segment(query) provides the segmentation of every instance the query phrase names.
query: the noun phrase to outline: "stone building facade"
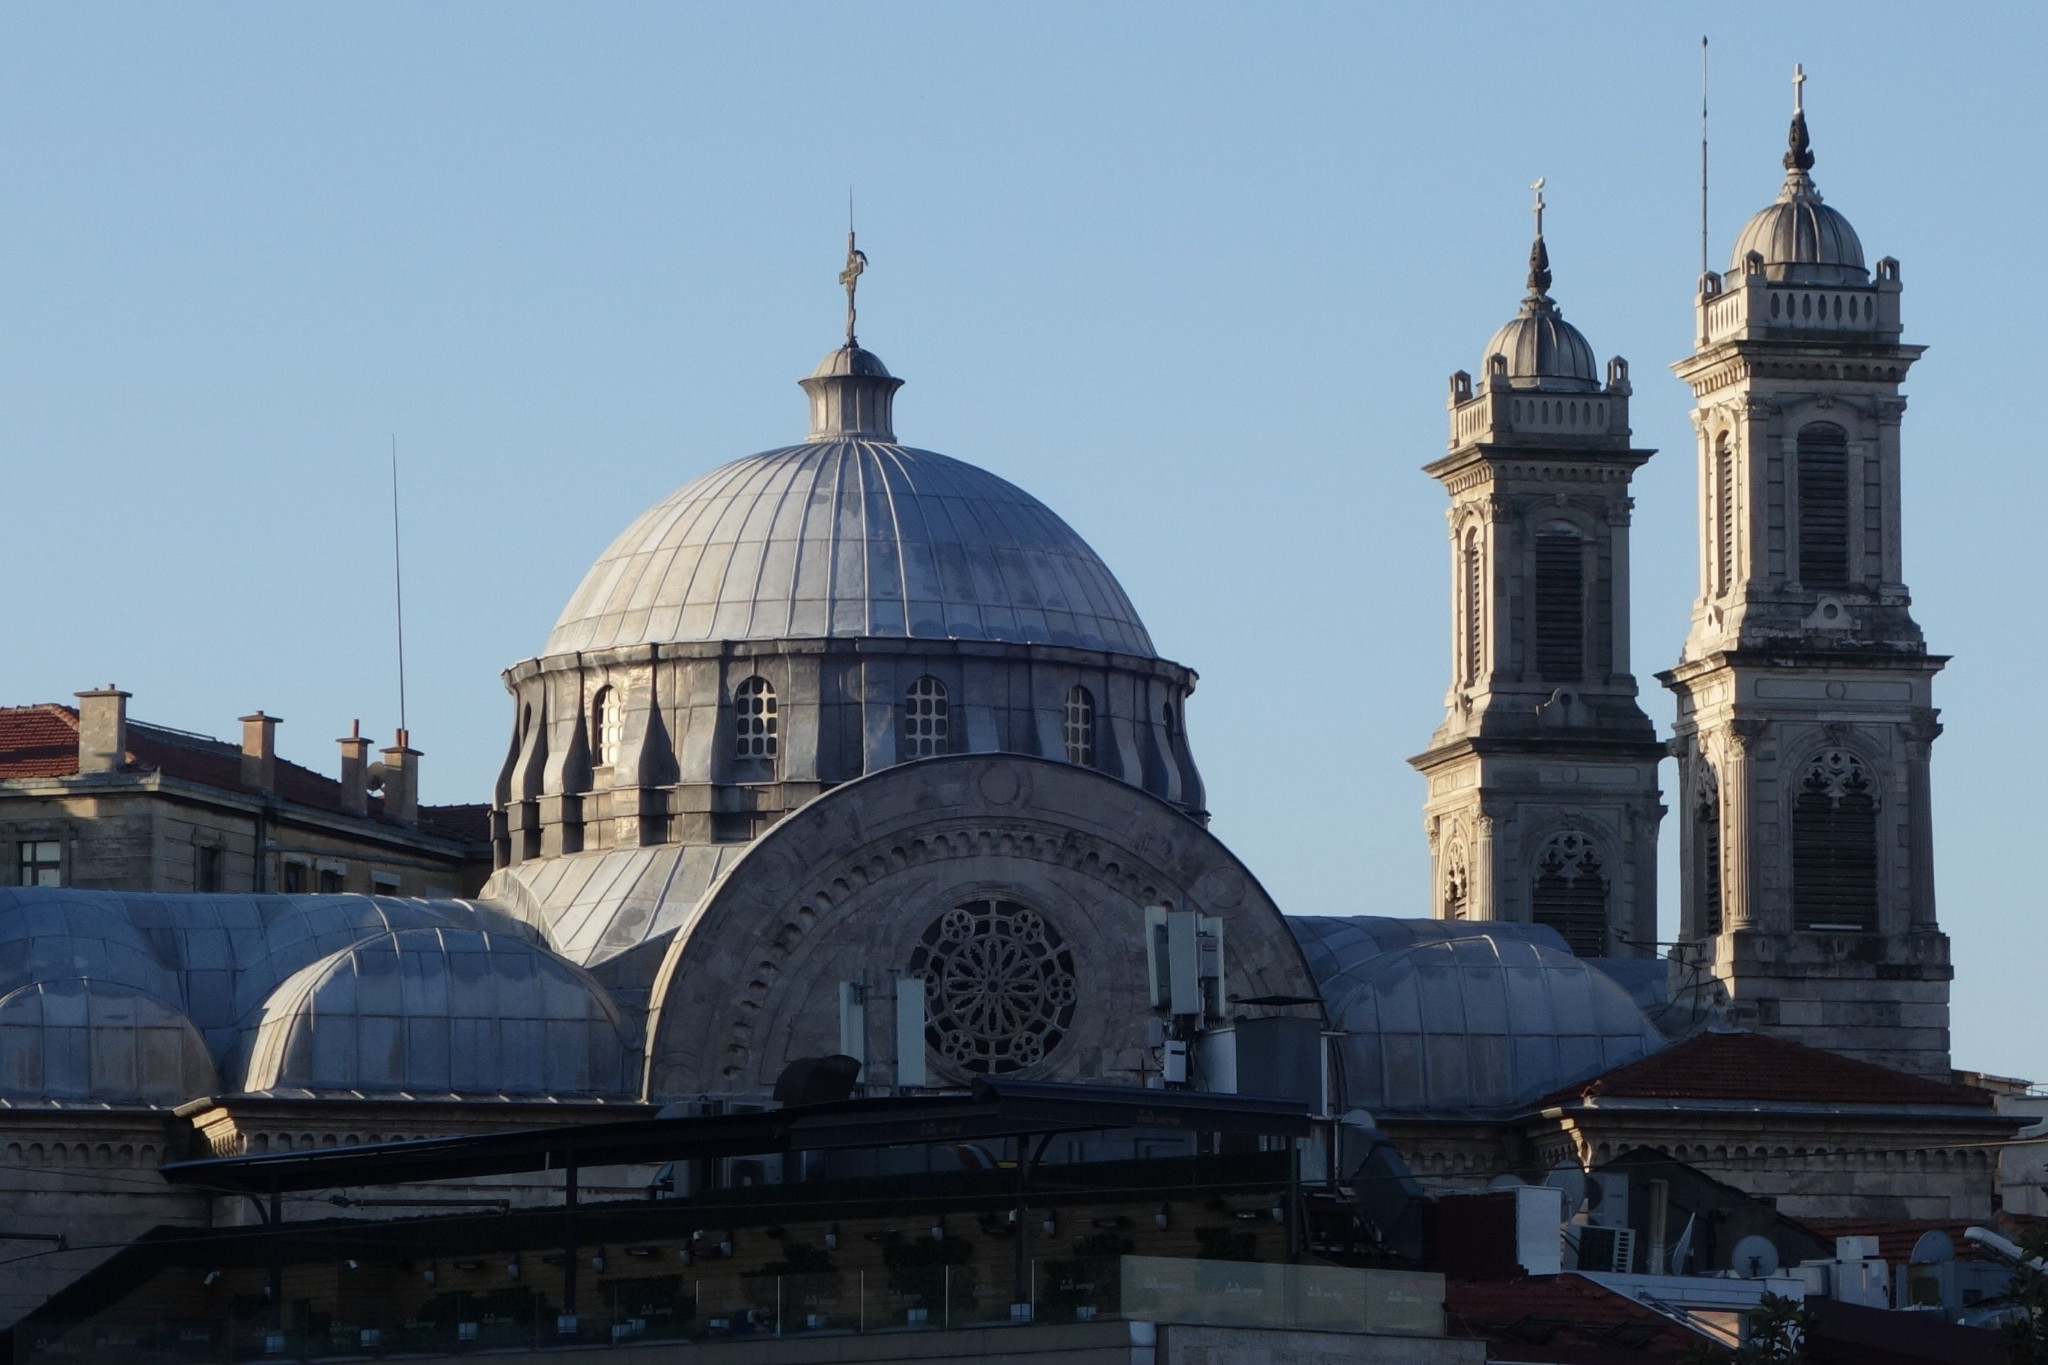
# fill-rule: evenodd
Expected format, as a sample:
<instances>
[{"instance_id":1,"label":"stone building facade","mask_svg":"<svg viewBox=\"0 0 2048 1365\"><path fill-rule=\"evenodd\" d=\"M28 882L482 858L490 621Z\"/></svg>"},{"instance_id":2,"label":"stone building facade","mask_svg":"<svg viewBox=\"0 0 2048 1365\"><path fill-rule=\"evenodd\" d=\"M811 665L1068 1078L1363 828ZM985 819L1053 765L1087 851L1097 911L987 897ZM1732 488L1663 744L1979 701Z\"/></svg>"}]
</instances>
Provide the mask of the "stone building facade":
<instances>
[{"instance_id":1,"label":"stone building facade","mask_svg":"<svg viewBox=\"0 0 2048 1365\"><path fill-rule=\"evenodd\" d=\"M1628 655L1630 478L1651 453L1630 444L1628 365L1616 357L1601 376L1586 338L1563 317L1552 299L1540 201L1527 295L1518 314L1490 340L1480 380L1460 370L1451 380L1449 453L1426 468L1449 492L1454 647L1445 718L1426 752L1410 761L1429 782L1424 817L1432 858L1433 913L1440 917L1527 921L1551 925L1584 957L1656 955L1656 839L1662 813L1656 772L1664 751L1640 705Z\"/></svg>"},{"instance_id":2,"label":"stone building facade","mask_svg":"<svg viewBox=\"0 0 2048 1365\"><path fill-rule=\"evenodd\" d=\"M1814 188L1808 127L1802 109L1793 116L1783 192L1740 235L1728 275L1702 278L1696 350L1675 369L1693 387L1700 456L1701 590L1680 664L1660 678L1677 694L1682 869L1681 986L1720 993L1734 1019L1820 1047L1933 1077L1948 1074L1949 943L1936 921L1929 758L1939 728L1930 688L1945 659L1928 652L1903 579L1900 494L1902 381L1923 348L1901 341L1899 262L1883 258L1872 275L1853 227Z\"/></svg>"},{"instance_id":3,"label":"stone building facade","mask_svg":"<svg viewBox=\"0 0 2048 1365\"><path fill-rule=\"evenodd\" d=\"M438 897L473 894L488 872L487 811L481 806L422 806L417 797L420 754L402 734L374 760L372 741L357 733L340 739L340 777L334 779L281 759L276 752L277 717L258 712L243 718L241 746L128 718L129 694L110 687L77 694L77 705L41 704L0 710L0 884L159 892L352 893Z\"/></svg>"}]
</instances>

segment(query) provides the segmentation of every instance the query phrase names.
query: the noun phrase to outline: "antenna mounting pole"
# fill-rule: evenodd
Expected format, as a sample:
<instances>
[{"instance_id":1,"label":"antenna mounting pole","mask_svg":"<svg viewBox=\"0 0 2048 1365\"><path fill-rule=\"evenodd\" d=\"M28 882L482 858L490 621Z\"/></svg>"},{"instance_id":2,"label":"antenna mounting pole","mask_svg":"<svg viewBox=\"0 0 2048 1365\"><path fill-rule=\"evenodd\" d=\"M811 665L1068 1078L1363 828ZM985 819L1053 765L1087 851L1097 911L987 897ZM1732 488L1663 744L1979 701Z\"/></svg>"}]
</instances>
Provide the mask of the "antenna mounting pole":
<instances>
[{"instance_id":1,"label":"antenna mounting pole","mask_svg":"<svg viewBox=\"0 0 2048 1365\"><path fill-rule=\"evenodd\" d=\"M1701 168L1700 194L1701 204L1701 224L1700 233L1701 267L1700 273L1703 281L1710 268L1708 213L1708 38L1703 34L1701 42L1702 109Z\"/></svg>"},{"instance_id":2,"label":"antenna mounting pole","mask_svg":"<svg viewBox=\"0 0 2048 1365\"><path fill-rule=\"evenodd\" d=\"M403 598L398 463L395 432L391 438L391 471L395 606L400 745L409 744L406 708L405 658L403 620Z\"/></svg>"}]
</instances>

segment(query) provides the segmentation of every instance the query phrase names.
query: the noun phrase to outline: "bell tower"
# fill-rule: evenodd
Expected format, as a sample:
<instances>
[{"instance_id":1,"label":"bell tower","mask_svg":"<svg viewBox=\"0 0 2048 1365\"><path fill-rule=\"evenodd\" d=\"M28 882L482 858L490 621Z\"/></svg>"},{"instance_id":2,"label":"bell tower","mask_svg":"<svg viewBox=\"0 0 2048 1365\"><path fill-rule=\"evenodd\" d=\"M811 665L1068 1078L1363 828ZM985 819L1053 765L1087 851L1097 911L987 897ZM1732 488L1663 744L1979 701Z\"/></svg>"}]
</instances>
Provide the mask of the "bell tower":
<instances>
[{"instance_id":1,"label":"bell tower","mask_svg":"<svg viewBox=\"0 0 2048 1365\"><path fill-rule=\"evenodd\" d=\"M1656 837L1661 814L1656 768L1665 751L1640 707L1629 657L1629 534L1632 473L1653 453L1630 445L1628 365L1616 357L1599 373L1591 346L1551 299L1540 179L1527 294L1518 313L1489 342L1479 381L1461 370L1451 377L1449 453L1424 468L1450 495L1452 664L1445 716L1426 752L1410 760L1428 781L1424 823L1431 847L1436 917L1547 922L1582 956L1654 956L1656 949Z\"/></svg>"},{"instance_id":2,"label":"bell tower","mask_svg":"<svg viewBox=\"0 0 2048 1365\"><path fill-rule=\"evenodd\" d=\"M1886 257L1868 271L1856 231L1815 189L1813 159L1798 75L1782 192L1742 230L1727 276L1704 275L1696 302L1696 349L1674 369L1693 388L1700 463L1701 587L1680 664L1659 678L1676 693L1683 881L1677 988L1718 996L1737 1021L1823 1048L1924 1075L1947 1078L1949 943L1936 924L1929 796L1929 750L1940 729L1930 687L1945 658L1928 653L1902 577L1900 490L1901 382L1923 348L1901 342L1899 262Z\"/></svg>"}]
</instances>

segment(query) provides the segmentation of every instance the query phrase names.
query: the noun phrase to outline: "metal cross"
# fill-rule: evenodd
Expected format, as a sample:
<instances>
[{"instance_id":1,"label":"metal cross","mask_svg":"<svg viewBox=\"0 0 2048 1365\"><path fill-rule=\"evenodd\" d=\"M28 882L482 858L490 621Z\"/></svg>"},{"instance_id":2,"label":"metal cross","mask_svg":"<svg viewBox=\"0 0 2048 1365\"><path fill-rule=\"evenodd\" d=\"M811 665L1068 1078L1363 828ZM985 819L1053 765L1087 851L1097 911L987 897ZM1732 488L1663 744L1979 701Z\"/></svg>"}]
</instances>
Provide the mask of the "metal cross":
<instances>
[{"instance_id":1,"label":"metal cross","mask_svg":"<svg viewBox=\"0 0 2048 1365\"><path fill-rule=\"evenodd\" d=\"M846 264L838 277L847 294L847 318L846 325L847 345L850 349L856 345L855 327L856 321L856 309L855 302L858 279L866 267L868 258L856 247L854 231L850 228L848 238L848 252Z\"/></svg>"},{"instance_id":2,"label":"metal cross","mask_svg":"<svg viewBox=\"0 0 2048 1365\"><path fill-rule=\"evenodd\" d=\"M1546 178L1540 177L1529 187L1535 192L1534 209L1536 229L1536 235L1541 238L1543 231L1542 222L1545 205L1542 193L1546 183Z\"/></svg>"},{"instance_id":3,"label":"metal cross","mask_svg":"<svg viewBox=\"0 0 2048 1365\"><path fill-rule=\"evenodd\" d=\"M1792 81L1795 95L1794 114L1803 114L1803 85L1806 79L1803 72L1803 64L1795 63L1795 69Z\"/></svg>"}]
</instances>

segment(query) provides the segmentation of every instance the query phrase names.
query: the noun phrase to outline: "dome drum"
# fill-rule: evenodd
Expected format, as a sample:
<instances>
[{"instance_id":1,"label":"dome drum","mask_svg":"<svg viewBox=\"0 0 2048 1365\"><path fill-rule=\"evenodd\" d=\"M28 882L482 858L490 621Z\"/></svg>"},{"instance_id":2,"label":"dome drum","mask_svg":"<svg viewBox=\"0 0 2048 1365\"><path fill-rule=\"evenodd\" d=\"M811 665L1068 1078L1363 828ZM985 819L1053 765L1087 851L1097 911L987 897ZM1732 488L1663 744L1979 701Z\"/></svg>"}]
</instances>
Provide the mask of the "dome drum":
<instances>
[{"instance_id":1,"label":"dome drum","mask_svg":"<svg viewBox=\"0 0 2048 1365\"><path fill-rule=\"evenodd\" d=\"M506 673L521 727L498 789L497 866L573 853L663 843L720 844L751 839L776 819L831 787L915 758L951 753L1006 752L1083 763L1199 815L1204 794L1181 721L1196 675L1169 660L1006 642L869 639L659 645L529 661ZM616 705L617 732L607 748L601 712ZM1085 746L1072 711L1079 695L1087 707ZM743 744L742 727L773 728Z\"/></svg>"}]
</instances>

